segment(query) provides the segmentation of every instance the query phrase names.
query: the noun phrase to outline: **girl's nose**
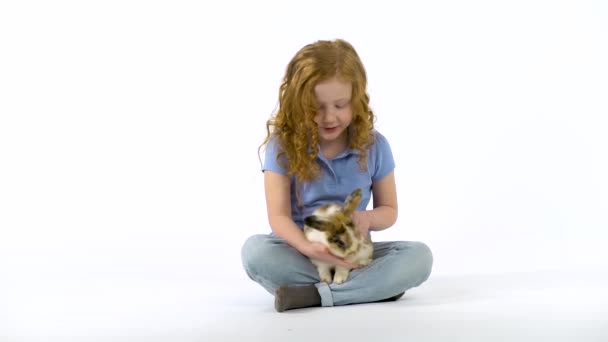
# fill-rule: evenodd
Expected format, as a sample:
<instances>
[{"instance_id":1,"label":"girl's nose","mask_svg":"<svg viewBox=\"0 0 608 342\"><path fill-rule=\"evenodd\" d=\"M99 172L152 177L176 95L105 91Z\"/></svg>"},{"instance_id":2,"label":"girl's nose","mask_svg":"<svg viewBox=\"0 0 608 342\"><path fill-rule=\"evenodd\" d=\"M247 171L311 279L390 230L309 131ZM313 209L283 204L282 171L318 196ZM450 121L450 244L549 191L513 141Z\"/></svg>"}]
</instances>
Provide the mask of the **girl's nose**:
<instances>
[{"instance_id":1,"label":"girl's nose","mask_svg":"<svg viewBox=\"0 0 608 342\"><path fill-rule=\"evenodd\" d=\"M331 122L335 121L336 115L335 110L333 109L326 109L325 111L324 109L323 115L322 117L324 122Z\"/></svg>"}]
</instances>

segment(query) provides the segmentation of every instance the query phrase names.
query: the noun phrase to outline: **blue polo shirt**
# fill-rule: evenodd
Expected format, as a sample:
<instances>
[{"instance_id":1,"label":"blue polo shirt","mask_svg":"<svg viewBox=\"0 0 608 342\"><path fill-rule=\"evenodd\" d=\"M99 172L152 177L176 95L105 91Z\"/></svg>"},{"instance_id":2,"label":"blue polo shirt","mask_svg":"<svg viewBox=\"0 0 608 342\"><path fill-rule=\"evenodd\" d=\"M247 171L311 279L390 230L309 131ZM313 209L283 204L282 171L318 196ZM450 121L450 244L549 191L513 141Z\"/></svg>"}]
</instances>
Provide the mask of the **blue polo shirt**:
<instances>
[{"instance_id":1,"label":"blue polo shirt","mask_svg":"<svg viewBox=\"0 0 608 342\"><path fill-rule=\"evenodd\" d=\"M331 160L327 160L320 152L316 159L321 169L321 175L318 179L300 184L301 205L298 205L295 194L295 177L291 177L291 202L292 218L297 225L302 228L304 219L312 213L318 207L331 202L343 203L348 195L356 188L362 188L363 195L358 210L366 210L372 195L372 182L379 180L386 176L395 168L395 164L390 146L386 138L378 132L374 130L375 140L368 150L367 170L361 171L357 162L359 151L352 149L348 149ZM265 160L262 171L270 170L286 176L288 172L277 163L277 156L281 149L277 140L271 138L266 146L265 155Z\"/></svg>"}]
</instances>

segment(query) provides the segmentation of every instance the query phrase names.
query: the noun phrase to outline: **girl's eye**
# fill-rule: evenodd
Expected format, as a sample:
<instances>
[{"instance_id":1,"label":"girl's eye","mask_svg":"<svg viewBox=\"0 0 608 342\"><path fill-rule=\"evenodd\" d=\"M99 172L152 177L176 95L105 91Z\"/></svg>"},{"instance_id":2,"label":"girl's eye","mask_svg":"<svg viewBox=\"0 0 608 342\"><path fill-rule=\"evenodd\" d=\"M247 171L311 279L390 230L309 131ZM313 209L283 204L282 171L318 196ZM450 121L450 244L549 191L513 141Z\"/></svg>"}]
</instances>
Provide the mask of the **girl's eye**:
<instances>
[{"instance_id":1,"label":"girl's eye","mask_svg":"<svg viewBox=\"0 0 608 342\"><path fill-rule=\"evenodd\" d=\"M349 103L350 102L348 102L344 103L336 104L335 107L339 109L345 108Z\"/></svg>"}]
</instances>

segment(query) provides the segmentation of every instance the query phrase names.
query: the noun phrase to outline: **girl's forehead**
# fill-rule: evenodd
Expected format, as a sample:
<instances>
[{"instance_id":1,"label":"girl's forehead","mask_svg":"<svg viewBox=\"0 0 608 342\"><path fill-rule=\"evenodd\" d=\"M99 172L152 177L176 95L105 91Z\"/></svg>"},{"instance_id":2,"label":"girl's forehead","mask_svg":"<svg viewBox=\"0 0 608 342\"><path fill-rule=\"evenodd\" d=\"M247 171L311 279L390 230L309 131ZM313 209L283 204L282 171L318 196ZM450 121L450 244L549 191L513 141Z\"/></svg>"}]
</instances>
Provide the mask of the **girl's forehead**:
<instances>
[{"instance_id":1,"label":"girl's forehead","mask_svg":"<svg viewBox=\"0 0 608 342\"><path fill-rule=\"evenodd\" d=\"M352 84L349 82L342 81L336 78L333 78L328 80L320 82L315 85L314 90L315 97L318 102L329 102L338 101L344 99L350 99L352 92Z\"/></svg>"}]
</instances>

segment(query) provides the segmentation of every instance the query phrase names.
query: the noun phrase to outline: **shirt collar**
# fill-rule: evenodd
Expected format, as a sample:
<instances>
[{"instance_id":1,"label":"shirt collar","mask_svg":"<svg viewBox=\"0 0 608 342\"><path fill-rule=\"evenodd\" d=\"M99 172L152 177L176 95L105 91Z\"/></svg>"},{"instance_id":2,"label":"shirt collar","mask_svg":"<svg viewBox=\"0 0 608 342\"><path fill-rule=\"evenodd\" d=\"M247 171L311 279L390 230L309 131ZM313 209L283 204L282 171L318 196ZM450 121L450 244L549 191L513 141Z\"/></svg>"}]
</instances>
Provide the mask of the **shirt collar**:
<instances>
[{"instance_id":1,"label":"shirt collar","mask_svg":"<svg viewBox=\"0 0 608 342\"><path fill-rule=\"evenodd\" d=\"M334 160L337 159L344 158L352 154L353 155L359 155L361 154L359 150L351 148L347 148L347 149L333 158ZM321 154L320 150L321 152L320 146L318 147L319 153L317 156L317 158L322 159L327 159ZM308 150L312 153L312 149Z\"/></svg>"}]
</instances>

